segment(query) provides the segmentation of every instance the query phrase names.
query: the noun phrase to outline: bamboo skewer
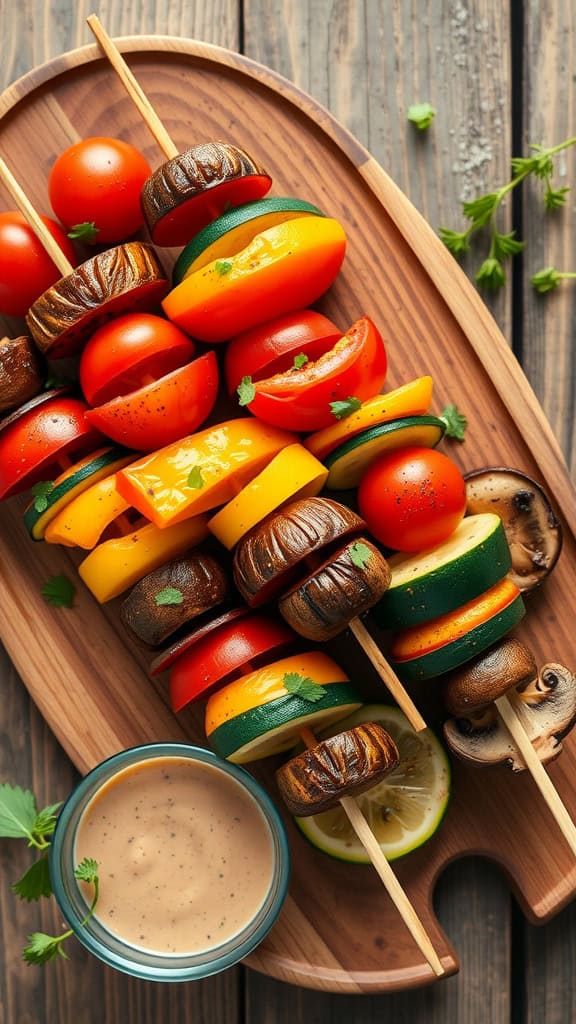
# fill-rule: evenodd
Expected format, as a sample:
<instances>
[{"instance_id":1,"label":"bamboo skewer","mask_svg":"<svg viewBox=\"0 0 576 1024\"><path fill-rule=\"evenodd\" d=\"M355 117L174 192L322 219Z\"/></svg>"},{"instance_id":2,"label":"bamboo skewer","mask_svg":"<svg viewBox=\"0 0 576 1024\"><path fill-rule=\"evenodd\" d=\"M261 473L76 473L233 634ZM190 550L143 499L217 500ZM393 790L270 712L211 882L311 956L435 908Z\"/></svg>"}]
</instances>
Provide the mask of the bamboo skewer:
<instances>
[{"instance_id":1,"label":"bamboo skewer","mask_svg":"<svg viewBox=\"0 0 576 1024\"><path fill-rule=\"evenodd\" d=\"M355 832L369 857L387 892L420 950L436 976L441 978L445 973L444 968L424 927L406 894L395 875L356 800L352 797L344 796L339 801ZM301 741L310 749L317 745L316 737L310 727L303 727L300 733Z\"/></svg>"},{"instance_id":2,"label":"bamboo skewer","mask_svg":"<svg viewBox=\"0 0 576 1024\"><path fill-rule=\"evenodd\" d=\"M349 623L349 628L364 651L386 686L406 716L413 729L417 732L424 730L427 726L425 721L401 682L367 629L360 619L356 618Z\"/></svg>"},{"instance_id":3,"label":"bamboo skewer","mask_svg":"<svg viewBox=\"0 0 576 1024\"><path fill-rule=\"evenodd\" d=\"M74 268L69 262L17 181L2 158L0 158L0 179L10 194L12 198L63 277L72 273Z\"/></svg>"},{"instance_id":4,"label":"bamboo skewer","mask_svg":"<svg viewBox=\"0 0 576 1024\"><path fill-rule=\"evenodd\" d=\"M519 750L524 760L525 764L572 852L576 857L576 827L552 781L548 775L534 748L530 739L507 694L496 699L495 704L503 722Z\"/></svg>"},{"instance_id":5,"label":"bamboo skewer","mask_svg":"<svg viewBox=\"0 0 576 1024\"><path fill-rule=\"evenodd\" d=\"M105 55L114 69L129 95L139 111L145 122L167 159L171 159L178 156L179 152L157 113L114 43L103 27L97 15L93 14L87 18L87 23Z\"/></svg>"}]
</instances>

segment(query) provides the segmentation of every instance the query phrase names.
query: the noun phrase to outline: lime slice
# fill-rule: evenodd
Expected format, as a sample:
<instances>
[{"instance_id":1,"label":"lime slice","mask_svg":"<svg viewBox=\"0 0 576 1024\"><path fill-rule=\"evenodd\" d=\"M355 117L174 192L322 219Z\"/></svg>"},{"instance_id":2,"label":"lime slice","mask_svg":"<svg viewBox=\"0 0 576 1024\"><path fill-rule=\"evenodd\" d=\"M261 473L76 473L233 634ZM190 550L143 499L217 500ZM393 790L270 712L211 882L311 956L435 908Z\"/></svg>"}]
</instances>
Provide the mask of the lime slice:
<instances>
[{"instance_id":1,"label":"lime slice","mask_svg":"<svg viewBox=\"0 0 576 1024\"><path fill-rule=\"evenodd\" d=\"M400 858L424 844L438 829L447 807L450 794L450 763L439 741L429 729L416 734L401 710L390 706L375 704L364 706L345 719L321 733L320 738L341 732L367 721L377 722L390 733L398 748L401 760L397 768L388 774L384 780L357 798L357 802L376 836L388 861ZM295 819L299 828L312 844L334 858L355 863L369 863L369 858L340 806L316 815Z\"/></svg>"}]
</instances>

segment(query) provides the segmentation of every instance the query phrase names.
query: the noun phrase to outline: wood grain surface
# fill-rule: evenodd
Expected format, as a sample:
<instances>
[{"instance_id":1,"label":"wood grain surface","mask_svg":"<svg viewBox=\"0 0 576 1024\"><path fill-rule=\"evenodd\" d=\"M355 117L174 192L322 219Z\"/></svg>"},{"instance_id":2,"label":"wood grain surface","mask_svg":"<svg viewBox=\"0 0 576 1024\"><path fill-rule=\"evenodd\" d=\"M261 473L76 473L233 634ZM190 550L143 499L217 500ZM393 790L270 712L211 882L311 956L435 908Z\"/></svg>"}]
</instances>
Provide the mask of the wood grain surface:
<instances>
[{"instance_id":1,"label":"wood grain surface","mask_svg":"<svg viewBox=\"0 0 576 1024\"><path fill-rule=\"evenodd\" d=\"M473 189L501 180L509 153L511 86L507 56L510 42L507 6L493 3L430 4L424 17L407 4L354 4L321 2L273 4L245 2L242 23L235 5L172 4L101 4L99 13L114 34L142 31L192 32L228 46L243 43L247 52L288 73L325 102L383 157L399 184L419 202L439 205L444 223L458 224L458 199L473 177ZM426 993L359 1000L301 992L248 972L246 1003L214 996L230 979L230 974L208 988L205 1002L196 985L185 1005L160 987L132 986L117 975L103 983L100 965L74 975L59 964L48 981L31 982L32 971L19 967L12 956L35 908L19 907L21 926L17 928L12 897L4 892L1 904L8 985L4 986L7 1020L78 1019L78 1007L90 1005L88 1020L192 1019L226 1021L295 1019L338 1020L344 1009L354 1022L378 1020L385 1011L395 1020L508 1021L511 1001L509 982L510 965L536 979L526 993L526 1019L572 1020L570 985L560 986L571 974L569 963L561 966L553 955L568 933L570 922L539 931L540 946L525 945L517 927L511 944L509 899L500 877L480 864L451 867L438 888L439 916L462 956L466 973ZM16 16L11 5L0 3L5 82L46 56L88 39L82 25L83 7L64 3L57 11L42 3L23 3ZM35 716L34 759L29 760L29 739L14 752L7 746L6 766L22 765L19 781L31 781L52 800L70 788L69 768L34 711L28 712L24 690L7 669L4 692L16 695L4 701L2 727L7 735L21 734ZM404 127L397 95L400 68L406 82L435 84L451 112L450 119L437 118L434 137L420 141ZM554 50L571 19L556 20L547 13L549 72L559 73ZM570 349L567 322L554 360L549 360L550 395L556 394L558 363L564 367ZM571 396L562 391L556 426L570 422ZM499 300L497 312L507 332L510 325L510 296ZM494 107L485 106L485 89L490 88L503 111L500 127ZM478 60L482 40L490 42L495 59ZM80 974L84 987L90 981L95 998L80 1002ZM425 146L442 131L442 145L435 144L433 167ZM536 96L540 88L527 59L524 70ZM374 140L375 124L390 152L382 154ZM371 20L377 8L386 32L376 31ZM535 60L541 28L535 28L530 59ZM550 90L539 93L542 110L548 112ZM523 1010L521 994L515 990L514 1012ZM472 158L474 143L483 138L482 151ZM459 135L459 159L454 156L454 132ZM536 366L531 379L538 388L540 370ZM39 755L52 742L50 758ZM525 12L535 25L538 11ZM469 75L472 63L480 76ZM369 79L369 91L358 84ZM558 98L560 114L567 104ZM566 302L565 293L553 298Z\"/></svg>"}]
</instances>

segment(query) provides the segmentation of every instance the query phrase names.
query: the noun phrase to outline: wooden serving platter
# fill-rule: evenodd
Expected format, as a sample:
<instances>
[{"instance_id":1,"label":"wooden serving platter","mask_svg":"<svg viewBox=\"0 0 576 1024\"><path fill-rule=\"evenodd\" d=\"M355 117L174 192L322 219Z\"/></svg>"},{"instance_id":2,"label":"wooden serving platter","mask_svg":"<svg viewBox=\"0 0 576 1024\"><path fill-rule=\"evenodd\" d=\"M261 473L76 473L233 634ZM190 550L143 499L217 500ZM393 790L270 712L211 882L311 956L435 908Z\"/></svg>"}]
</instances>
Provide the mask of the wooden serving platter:
<instances>
[{"instance_id":1,"label":"wooden serving platter","mask_svg":"<svg viewBox=\"0 0 576 1024\"><path fill-rule=\"evenodd\" d=\"M517 466L544 483L565 523L565 547L552 581L529 600L528 616L518 633L532 645L538 660L575 664L573 579L576 562L576 500L561 453L529 385L479 296L431 229L361 145L318 104L281 77L243 57L202 43L165 37L125 38L119 45L179 147L208 139L224 139L246 148L273 173L274 193L306 197L343 222L350 242L344 269L320 307L344 328L367 312L383 331L389 354L391 387L427 372L435 377L435 408L456 400L471 421L465 445L452 447L450 454L467 470L490 464ZM74 610L50 609L39 594L47 575L73 570L69 552L29 541L20 519L21 500L0 506L0 634L35 703L81 772L122 748L147 741L188 738L203 743L202 712L197 709L175 717L169 709L164 681L150 681L145 670L150 657L128 643L113 607L100 608L79 582ZM248 962L251 967L292 983L339 992L385 991L428 983L434 978L370 868L339 864L310 847L286 816L293 856L293 877L287 904L275 929ZM576 865L529 778L502 771L476 771L455 763L453 799L443 826L429 844L394 866L451 974L459 968L457 958L435 917L431 901L436 880L448 863L463 855L483 854L502 865L529 920L545 922L576 894ZM90 45L41 66L0 96L0 151L40 211L49 212L46 180L55 155L78 138L107 133L133 142L156 167L163 158L97 47ZM576 817L576 739L567 739L565 753L549 770L572 815ZM348 643L333 648L368 697L388 698ZM417 696L432 725L443 715L433 682ZM255 772L274 793L272 762L255 765ZM6 321L0 324L8 334L20 333L21 324ZM0 209L13 206L6 194L0 194Z\"/></svg>"}]
</instances>

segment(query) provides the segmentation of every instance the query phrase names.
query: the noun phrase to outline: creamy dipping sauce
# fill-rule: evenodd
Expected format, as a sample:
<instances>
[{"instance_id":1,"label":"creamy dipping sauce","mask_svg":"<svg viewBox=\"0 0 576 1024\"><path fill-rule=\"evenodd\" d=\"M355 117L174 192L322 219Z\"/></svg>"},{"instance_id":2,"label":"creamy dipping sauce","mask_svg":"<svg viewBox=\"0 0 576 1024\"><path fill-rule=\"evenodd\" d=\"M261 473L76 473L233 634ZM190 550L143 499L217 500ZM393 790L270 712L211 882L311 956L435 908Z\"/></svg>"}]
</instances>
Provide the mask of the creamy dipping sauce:
<instances>
[{"instance_id":1,"label":"creamy dipping sauce","mask_svg":"<svg viewBox=\"0 0 576 1024\"><path fill-rule=\"evenodd\" d=\"M75 843L75 864L87 856L99 862L100 894L95 915L104 927L129 944L157 953L180 955L205 951L237 935L256 915L269 892L273 870L273 845L270 830L257 804L238 782L214 767L179 757L162 757L145 760L118 773L102 787L87 806L79 822ZM86 886L86 897L90 901L93 890Z\"/></svg>"}]
</instances>

